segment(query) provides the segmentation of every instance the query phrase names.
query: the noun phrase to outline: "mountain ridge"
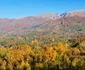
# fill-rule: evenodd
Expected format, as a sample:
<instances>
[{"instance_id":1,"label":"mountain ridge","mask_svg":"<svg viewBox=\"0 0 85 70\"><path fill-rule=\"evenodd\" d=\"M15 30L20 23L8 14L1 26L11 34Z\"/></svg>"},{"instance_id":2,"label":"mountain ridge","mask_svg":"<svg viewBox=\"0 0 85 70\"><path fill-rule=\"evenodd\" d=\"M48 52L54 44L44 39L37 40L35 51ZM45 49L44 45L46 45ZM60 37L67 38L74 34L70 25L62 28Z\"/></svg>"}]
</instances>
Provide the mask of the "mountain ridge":
<instances>
[{"instance_id":1,"label":"mountain ridge","mask_svg":"<svg viewBox=\"0 0 85 70\"><path fill-rule=\"evenodd\" d=\"M74 11L66 12L62 14L61 13L61 17L67 17L78 16L85 17L85 10L76 10Z\"/></svg>"},{"instance_id":2,"label":"mountain ridge","mask_svg":"<svg viewBox=\"0 0 85 70\"><path fill-rule=\"evenodd\" d=\"M14 31L17 35L17 33L22 34L19 32L24 31L22 32L28 31L28 32L33 30L35 26L36 27L40 25L44 25L45 23L52 22L52 23L56 20L58 22L62 24L61 27L63 24L67 24L69 23L67 22L72 23L68 25L70 25L76 20L76 24L77 23L79 22L84 23L84 21L85 17L80 16L79 15L69 16L65 16L68 14L64 14L64 17L61 17L63 16L58 14L58 13L46 13L48 14L43 14L35 16L31 16L17 19L13 19L3 18L4 19L0 18L0 34L1 36L3 32L3 34L6 33L4 34L9 33L10 33L10 30L12 34ZM79 13L80 12L82 15L81 11L74 11L74 12L78 12ZM83 14L85 11L85 10L83 10ZM68 18L71 17L73 18ZM83 15L85 16L85 14ZM50 25L52 25L51 23Z\"/></svg>"},{"instance_id":3,"label":"mountain ridge","mask_svg":"<svg viewBox=\"0 0 85 70\"><path fill-rule=\"evenodd\" d=\"M0 19L0 38L19 38L17 37L24 39L28 40L26 41L31 41L35 39L36 39L42 43L43 41L43 44L45 40L45 42L49 42L53 39L55 39L57 42L57 38L59 42L61 40L65 40L69 39L68 40L72 38L75 38L82 35L83 36L85 37L85 17L82 17L78 15L70 16L68 16L67 18L66 13L64 17L60 17L60 15L55 13L50 13L52 14L46 14L34 16L24 17L26 18L14 19L10 19L4 18L6 19ZM58 17L60 18L57 18Z\"/></svg>"}]
</instances>

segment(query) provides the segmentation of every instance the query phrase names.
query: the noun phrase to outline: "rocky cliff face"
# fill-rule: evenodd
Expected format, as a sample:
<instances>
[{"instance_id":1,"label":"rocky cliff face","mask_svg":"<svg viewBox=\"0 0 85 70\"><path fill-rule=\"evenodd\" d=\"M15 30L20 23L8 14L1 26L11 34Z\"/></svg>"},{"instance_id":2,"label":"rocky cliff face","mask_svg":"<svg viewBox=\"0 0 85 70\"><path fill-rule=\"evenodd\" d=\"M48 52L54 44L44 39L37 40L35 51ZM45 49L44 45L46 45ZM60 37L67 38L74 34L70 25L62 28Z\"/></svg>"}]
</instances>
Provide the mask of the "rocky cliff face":
<instances>
[{"instance_id":1,"label":"rocky cliff face","mask_svg":"<svg viewBox=\"0 0 85 70\"><path fill-rule=\"evenodd\" d=\"M43 14L36 16L39 17L44 18L50 20L48 19L52 20L55 20L61 18L61 16L57 13L46 13L48 14Z\"/></svg>"},{"instance_id":2,"label":"rocky cliff face","mask_svg":"<svg viewBox=\"0 0 85 70\"><path fill-rule=\"evenodd\" d=\"M61 14L61 17L71 17L76 16L85 17L85 10L78 10L74 11L68 12Z\"/></svg>"}]
</instances>

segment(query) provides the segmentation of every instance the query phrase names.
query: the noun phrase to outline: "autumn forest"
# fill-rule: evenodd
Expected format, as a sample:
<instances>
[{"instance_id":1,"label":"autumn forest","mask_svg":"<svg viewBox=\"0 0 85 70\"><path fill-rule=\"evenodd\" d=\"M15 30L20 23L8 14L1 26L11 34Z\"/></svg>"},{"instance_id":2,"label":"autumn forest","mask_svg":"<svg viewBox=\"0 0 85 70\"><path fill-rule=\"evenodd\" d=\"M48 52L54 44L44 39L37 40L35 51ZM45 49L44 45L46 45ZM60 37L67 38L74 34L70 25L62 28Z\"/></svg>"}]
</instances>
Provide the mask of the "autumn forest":
<instances>
[{"instance_id":1,"label":"autumn forest","mask_svg":"<svg viewBox=\"0 0 85 70\"><path fill-rule=\"evenodd\" d=\"M52 13L35 16L31 16L23 18L17 19L10 19L6 18L0 19L0 70L85 70L85 13L84 15L85 11L83 10L79 11L76 11L64 13L61 15L60 15L56 13Z\"/></svg>"}]
</instances>

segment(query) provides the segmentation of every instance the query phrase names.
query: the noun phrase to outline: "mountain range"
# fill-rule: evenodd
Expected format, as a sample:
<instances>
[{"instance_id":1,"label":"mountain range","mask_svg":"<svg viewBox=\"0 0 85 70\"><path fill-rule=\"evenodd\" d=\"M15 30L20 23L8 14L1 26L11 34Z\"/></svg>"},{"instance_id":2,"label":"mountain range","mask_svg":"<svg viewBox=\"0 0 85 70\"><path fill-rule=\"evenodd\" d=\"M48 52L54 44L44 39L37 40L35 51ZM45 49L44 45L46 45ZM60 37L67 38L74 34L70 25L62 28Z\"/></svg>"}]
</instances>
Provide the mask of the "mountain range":
<instances>
[{"instance_id":1,"label":"mountain range","mask_svg":"<svg viewBox=\"0 0 85 70\"><path fill-rule=\"evenodd\" d=\"M30 16L22 18L14 19L2 18L4 19L0 18L0 38L3 37L18 36L22 37L26 36L24 37L30 37L30 39L32 35L33 38L31 39L35 38L38 39L42 38L40 39L50 39L54 37L59 38L59 39L63 38L67 39L65 38L71 39L69 38L76 37L81 35L85 35L85 10L76 10L78 11L66 12L60 15L57 13L52 13L42 14L35 16ZM38 38L39 37L41 38Z\"/></svg>"}]
</instances>

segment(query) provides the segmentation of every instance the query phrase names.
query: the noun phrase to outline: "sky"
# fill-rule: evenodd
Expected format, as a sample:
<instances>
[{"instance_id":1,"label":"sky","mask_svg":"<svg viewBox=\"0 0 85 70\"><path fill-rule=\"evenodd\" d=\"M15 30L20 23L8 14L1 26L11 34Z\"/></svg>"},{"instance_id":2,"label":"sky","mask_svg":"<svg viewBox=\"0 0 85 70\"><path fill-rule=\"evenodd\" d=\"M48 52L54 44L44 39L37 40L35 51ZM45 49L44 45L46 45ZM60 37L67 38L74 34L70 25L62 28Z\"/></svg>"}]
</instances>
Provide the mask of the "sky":
<instances>
[{"instance_id":1,"label":"sky","mask_svg":"<svg viewBox=\"0 0 85 70\"><path fill-rule=\"evenodd\" d=\"M85 10L85 0L0 0L0 18L20 18L28 16L33 16L46 13L57 13L61 14L65 12L76 10Z\"/></svg>"}]
</instances>

